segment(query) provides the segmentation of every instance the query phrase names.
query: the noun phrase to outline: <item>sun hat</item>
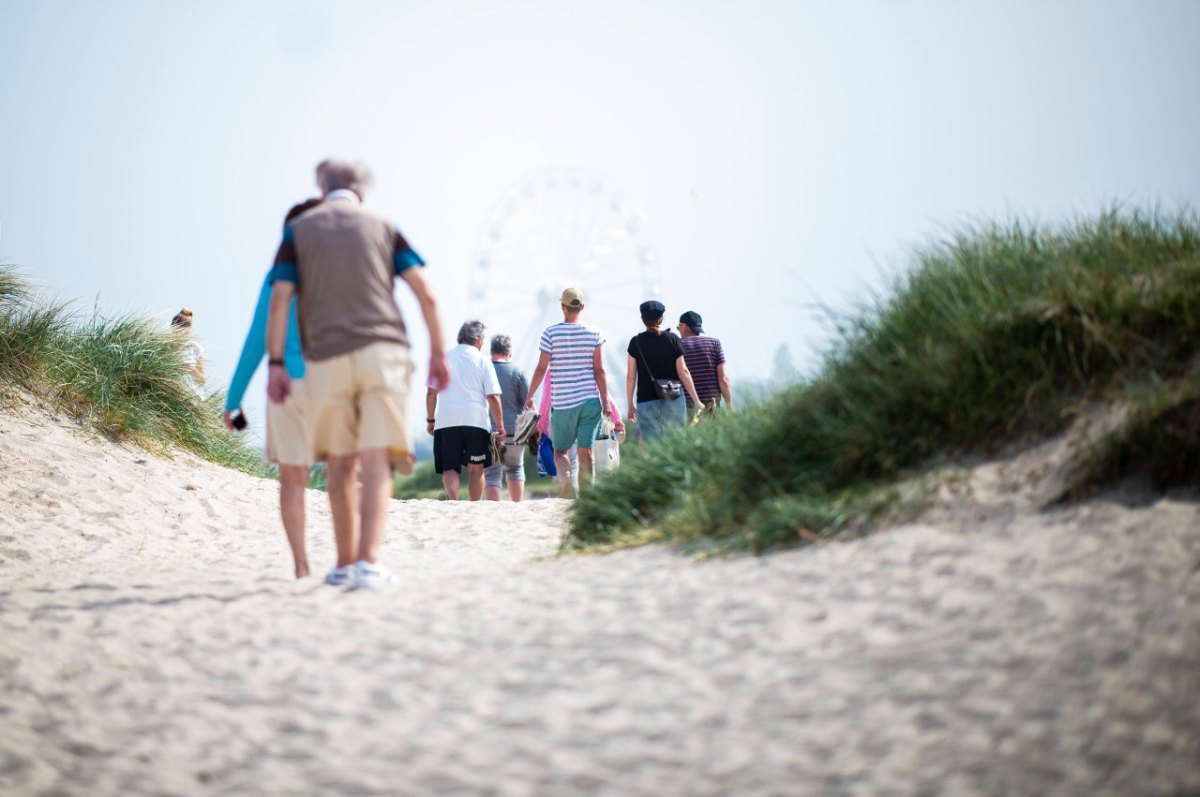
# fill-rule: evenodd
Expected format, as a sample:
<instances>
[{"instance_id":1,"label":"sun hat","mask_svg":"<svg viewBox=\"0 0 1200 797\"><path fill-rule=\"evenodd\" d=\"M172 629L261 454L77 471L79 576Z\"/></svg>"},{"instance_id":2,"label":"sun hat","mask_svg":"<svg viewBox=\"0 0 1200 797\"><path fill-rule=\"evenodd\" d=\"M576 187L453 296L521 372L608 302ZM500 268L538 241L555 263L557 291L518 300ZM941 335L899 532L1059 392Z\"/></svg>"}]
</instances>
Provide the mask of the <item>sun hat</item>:
<instances>
[{"instance_id":1,"label":"sun hat","mask_svg":"<svg viewBox=\"0 0 1200 797\"><path fill-rule=\"evenodd\" d=\"M679 323L687 324L694 333L702 333L702 318L696 311L687 311L680 316Z\"/></svg>"},{"instance_id":2,"label":"sun hat","mask_svg":"<svg viewBox=\"0 0 1200 797\"><path fill-rule=\"evenodd\" d=\"M561 297L561 304L574 309L578 309L584 307L584 298L582 292L577 288L571 287L564 290Z\"/></svg>"}]
</instances>

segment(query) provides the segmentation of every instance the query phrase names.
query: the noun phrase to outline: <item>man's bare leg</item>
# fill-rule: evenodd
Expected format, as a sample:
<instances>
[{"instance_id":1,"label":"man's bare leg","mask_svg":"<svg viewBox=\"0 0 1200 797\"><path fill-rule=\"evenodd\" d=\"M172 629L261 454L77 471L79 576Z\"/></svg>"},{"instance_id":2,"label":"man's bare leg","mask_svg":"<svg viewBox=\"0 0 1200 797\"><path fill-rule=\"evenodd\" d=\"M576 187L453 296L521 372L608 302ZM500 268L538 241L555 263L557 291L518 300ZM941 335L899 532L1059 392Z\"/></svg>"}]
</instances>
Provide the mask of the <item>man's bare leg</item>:
<instances>
[{"instance_id":1,"label":"man's bare leg","mask_svg":"<svg viewBox=\"0 0 1200 797\"><path fill-rule=\"evenodd\" d=\"M361 452L360 457L362 465L361 524L361 533L359 542L358 559L374 564L378 561L386 520L388 505L391 495L391 470L386 449L374 449Z\"/></svg>"},{"instance_id":2,"label":"man's bare leg","mask_svg":"<svg viewBox=\"0 0 1200 797\"><path fill-rule=\"evenodd\" d=\"M447 470L442 473L442 479L444 488L450 500L458 500L460 492L461 478L458 471Z\"/></svg>"},{"instance_id":3,"label":"man's bare leg","mask_svg":"<svg viewBox=\"0 0 1200 797\"><path fill-rule=\"evenodd\" d=\"M337 555L337 567L351 566L355 563L359 545L357 506L355 499L357 495L357 455L348 455L329 458L326 464L327 480L327 489L333 522Z\"/></svg>"},{"instance_id":4,"label":"man's bare leg","mask_svg":"<svg viewBox=\"0 0 1200 797\"><path fill-rule=\"evenodd\" d=\"M468 485L469 497L471 501L477 501L481 499L483 495L485 482L484 468L482 464L470 464L467 466L468 474Z\"/></svg>"},{"instance_id":5,"label":"man's bare leg","mask_svg":"<svg viewBox=\"0 0 1200 797\"><path fill-rule=\"evenodd\" d=\"M569 498L571 490L571 473L572 469L571 465L569 449L565 450L561 450L555 449L554 454L555 461L559 482L559 498Z\"/></svg>"},{"instance_id":6,"label":"man's bare leg","mask_svg":"<svg viewBox=\"0 0 1200 797\"><path fill-rule=\"evenodd\" d=\"M305 529L306 517L305 492L308 482L309 471L308 466L280 465L280 514L293 558L296 578L307 577L310 573L305 544Z\"/></svg>"}]
</instances>

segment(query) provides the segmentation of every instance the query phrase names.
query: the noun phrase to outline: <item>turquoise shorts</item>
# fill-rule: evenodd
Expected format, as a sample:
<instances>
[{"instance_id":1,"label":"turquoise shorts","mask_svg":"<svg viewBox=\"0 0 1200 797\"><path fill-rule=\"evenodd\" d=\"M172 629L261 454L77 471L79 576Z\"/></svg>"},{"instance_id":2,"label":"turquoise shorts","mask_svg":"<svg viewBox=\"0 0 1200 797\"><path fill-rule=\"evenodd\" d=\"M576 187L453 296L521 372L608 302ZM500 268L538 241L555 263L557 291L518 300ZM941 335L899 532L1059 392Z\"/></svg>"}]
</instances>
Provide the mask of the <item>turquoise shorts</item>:
<instances>
[{"instance_id":1,"label":"turquoise shorts","mask_svg":"<svg viewBox=\"0 0 1200 797\"><path fill-rule=\"evenodd\" d=\"M598 397L589 400L578 406L565 409L552 409L550 423L550 436L555 450L562 451L570 449L572 445L577 445L581 449L591 449L598 435L601 423L602 410L600 401Z\"/></svg>"}]
</instances>

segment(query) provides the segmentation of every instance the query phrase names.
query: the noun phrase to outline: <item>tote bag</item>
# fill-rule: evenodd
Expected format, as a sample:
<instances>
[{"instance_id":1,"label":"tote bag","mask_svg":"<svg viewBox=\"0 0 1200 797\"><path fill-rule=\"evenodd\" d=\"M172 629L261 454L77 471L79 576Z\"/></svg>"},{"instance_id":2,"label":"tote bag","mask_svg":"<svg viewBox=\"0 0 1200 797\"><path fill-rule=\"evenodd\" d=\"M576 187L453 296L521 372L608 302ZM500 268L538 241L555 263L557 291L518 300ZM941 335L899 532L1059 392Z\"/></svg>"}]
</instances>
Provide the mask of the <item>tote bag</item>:
<instances>
[{"instance_id":1,"label":"tote bag","mask_svg":"<svg viewBox=\"0 0 1200 797\"><path fill-rule=\"evenodd\" d=\"M593 452L595 472L597 475L614 470L620 465L620 452L619 443L616 437L612 423L606 419L602 425L600 437L593 443Z\"/></svg>"}]
</instances>

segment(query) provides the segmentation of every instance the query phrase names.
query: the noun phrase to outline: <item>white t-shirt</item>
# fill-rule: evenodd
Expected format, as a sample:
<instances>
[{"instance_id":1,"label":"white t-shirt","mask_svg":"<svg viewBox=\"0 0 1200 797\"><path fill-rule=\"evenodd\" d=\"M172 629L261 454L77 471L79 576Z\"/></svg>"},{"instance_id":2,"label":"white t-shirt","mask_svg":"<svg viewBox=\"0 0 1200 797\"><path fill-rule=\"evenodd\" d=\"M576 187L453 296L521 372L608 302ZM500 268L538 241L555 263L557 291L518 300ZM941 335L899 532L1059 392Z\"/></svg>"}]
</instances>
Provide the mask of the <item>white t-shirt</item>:
<instances>
[{"instance_id":1,"label":"white t-shirt","mask_svg":"<svg viewBox=\"0 0 1200 797\"><path fill-rule=\"evenodd\" d=\"M491 360L473 345L459 344L447 353L446 358L451 377L449 386L438 395L435 416L435 429L463 426L471 426L490 430L487 395L500 395L502 391Z\"/></svg>"}]
</instances>

